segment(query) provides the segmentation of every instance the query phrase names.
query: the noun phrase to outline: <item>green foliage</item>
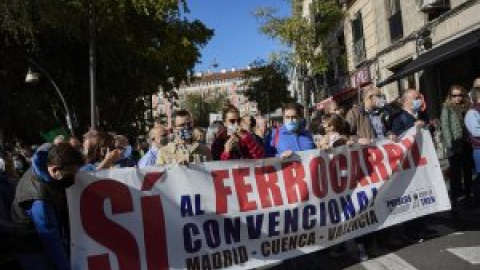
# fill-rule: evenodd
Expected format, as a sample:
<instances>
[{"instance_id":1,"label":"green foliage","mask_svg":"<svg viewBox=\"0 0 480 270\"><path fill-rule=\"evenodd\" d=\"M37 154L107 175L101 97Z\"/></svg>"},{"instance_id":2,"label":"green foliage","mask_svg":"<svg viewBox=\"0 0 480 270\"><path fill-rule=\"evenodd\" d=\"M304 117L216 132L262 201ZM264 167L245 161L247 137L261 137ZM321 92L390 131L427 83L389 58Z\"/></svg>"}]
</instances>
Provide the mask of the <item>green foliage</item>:
<instances>
[{"instance_id":1,"label":"green foliage","mask_svg":"<svg viewBox=\"0 0 480 270\"><path fill-rule=\"evenodd\" d=\"M335 0L315 0L312 4L311 9L315 15L313 18L308 18L302 17L300 13L302 1L298 0L292 0L293 15L289 17L280 17L276 16L276 10L270 7L265 7L257 9L254 15L260 20L262 24L260 30L265 34L273 38L279 39L283 43L294 48L294 52L292 56L295 64L305 65L308 64L313 73L322 73L326 71L328 67L327 55L328 51L327 37L333 29L341 20L344 16L342 9ZM322 49L318 50L319 45Z\"/></svg>"},{"instance_id":2,"label":"green foliage","mask_svg":"<svg viewBox=\"0 0 480 270\"><path fill-rule=\"evenodd\" d=\"M188 110L196 121L198 126L205 127L209 127L209 113L219 113L228 100L225 95L221 95L213 99L206 99L202 94L194 93L192 94L188 94L186 97L184 106L186 110Z\"/></svg>"},{"instance_id":3,"label":"green foliage","mask_svg":"<svg viewBox=\"0 0 480 270\"><path fill-rule=\"evenodd\" d=\"M263 61L257 61L252 69L245 71L246 83L248 89L245 94L249 100L257 101L259 110L263 113L268 113L282 106L283 103L293 101L288 90L288 86L290 82L287 75L288 67L284 62L277 60L273 60L268 64Z\"/></svg>"},{"instance_id":4,"label":"green foliage","mask_svg":"<svg viewBox=\"0 0 480 270\"><path fill-rule=\"evenodd\" d=\"M24 136L28 133L44 131L65 123L63 110L56 95L48 81L44 77L40 84L33 87L25 85L24 78L28 66L27 58L34 58L50 73L64 94L72 112L77 116L77 132L83 132L88 128L90 115L88 63L89 29L89 3L93 3L96 16L97 70L97 103L101 125L106 129L126 133L137 133L132 128L132 123L143 117L147 104L141 98L157 92L159 84L166 90L172 89L187 77L200 57L200 48L206 45L214 32L198 20L190 21L183 16L188 11L185 1L171 0L40 0L5 0L0 3L0 86L0 95L0 118L11 119L15 109L22 108L22 113L17 113L18 123L29 120L33 115L42 118L29 130L15 124L9 126L4 122L0 122L0 128ZM32 98L31 93L34 89L36 98Z\"/></svg>"}]
</instances>

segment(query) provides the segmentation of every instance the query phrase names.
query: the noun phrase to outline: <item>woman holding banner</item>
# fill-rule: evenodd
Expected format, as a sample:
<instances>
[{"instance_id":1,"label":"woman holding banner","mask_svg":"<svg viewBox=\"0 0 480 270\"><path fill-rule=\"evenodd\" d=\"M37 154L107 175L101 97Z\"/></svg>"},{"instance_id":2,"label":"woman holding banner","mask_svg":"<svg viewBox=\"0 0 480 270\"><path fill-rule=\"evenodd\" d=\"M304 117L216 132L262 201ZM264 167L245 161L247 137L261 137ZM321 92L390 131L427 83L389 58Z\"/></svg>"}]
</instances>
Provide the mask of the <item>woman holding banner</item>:
<instances>
[{"instance_id":1,"label":"woman holding banner","mask_svg":"<svg viewBox=\"0 0 480 270\"><path fill-rule=\"evenodd\" d=\"M463 191L465 196L465 201L470 204L471 200L472 172L472 148L468 139L468 133L465 127L464 121L465 115L470 105L467 95L466 90L462 87L458 85L453 85L450 89L442 109L441 116L441 121L442 133L449 158L451 176L450 181L450 193L453 210L456 209L458 199ZM462 177L464 185L462 189Z\"/></svg>"}]
</instances>

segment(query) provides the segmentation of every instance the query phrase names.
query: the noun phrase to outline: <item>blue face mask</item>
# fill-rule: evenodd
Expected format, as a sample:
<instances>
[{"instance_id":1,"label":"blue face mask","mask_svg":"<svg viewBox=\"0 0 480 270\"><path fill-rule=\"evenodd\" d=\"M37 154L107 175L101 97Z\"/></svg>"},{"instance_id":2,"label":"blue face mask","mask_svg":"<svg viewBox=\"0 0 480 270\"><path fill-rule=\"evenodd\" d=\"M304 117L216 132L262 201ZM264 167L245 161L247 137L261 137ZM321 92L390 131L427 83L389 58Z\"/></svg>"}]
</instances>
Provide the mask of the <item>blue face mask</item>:
<instances>
[{"instance_id":1,"label":"blue face mask","mask_svg":"<svg viewBox=\"0 0 480 270\"><path fill-rule=\"evenodd\" d=\"M132 151L133 151L131 146L130 145L126 147L125 148L125 149L122 154L122 158L128 158L132 155Z\"/></svg>"},{"instance_id":2,"label":"blue face mask","mask_svg":"<svg viewBox=\"0 0 480 270\"><path fill-rule=\"evenodd\" d=\"M193 131L189 128L183 128L179 130L177 134L179 138L179 139L184 140L188 140L192 139Z\"/></svg>"},{"instance_id":3,"label":"blue face mask","mask_svg":"<svg viewBox=\"0 0 480 270\"><path fill-rule=\"evenodd\" d=\"M293 131L297 131L299 129L300 125L300 121L296 120L286 120L284 126L285 124L286 129L291 132Z\"/></svg>"},{"instance_id":4,"label":"blue face mask","mask_svg":"<svg viewBox=\"0 0 480 270\"><path fill-rule=\"evenodd\" d=\"M412 101L412 110L415 112L419 112L423 104L422 100L419 100L417 99Z\"/></svg>"}]
</instances>

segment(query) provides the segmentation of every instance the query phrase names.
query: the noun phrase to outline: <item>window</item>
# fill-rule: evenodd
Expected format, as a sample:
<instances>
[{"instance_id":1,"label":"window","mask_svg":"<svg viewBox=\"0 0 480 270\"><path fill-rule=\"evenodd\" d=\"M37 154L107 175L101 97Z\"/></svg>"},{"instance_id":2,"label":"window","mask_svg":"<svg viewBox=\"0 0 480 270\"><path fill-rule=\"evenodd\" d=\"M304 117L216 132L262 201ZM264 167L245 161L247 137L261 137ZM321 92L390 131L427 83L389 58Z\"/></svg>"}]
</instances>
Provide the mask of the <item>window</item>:
<instances>
[{"instance_id":1,"label":"window","mask_svg":"<svg viewBox=\"0 0 480 270\"><path fill-rule=\"evenodd\" d=\"M439 17L443 14L451 9L450 0L433 0L427 1L423 0L422 3L421 9L422 11L427 13L428 15L428 20L431 21Z\"/></svg>"},{"instance_id":2,"label":"window","mask_svg":"<svg viewBox=\"0 0 480 270\"><path fill-rule=\"evenodd\" d=\"M398 92L399 96L401 96L409 89L414 89L416 88L415 79L415 75L413 74L408 75L408 76L397 81Z\"/></svg>"},{"instance_id":3,"label":"window","mask_svg":"<svg viewBox=\"0 0 480 270\"><path fill-rule=\"evenodd\" d=\"M387 13L389 25L390 37L391 42L393 42L403 37L403 26L402 15L401 11L400 0L386 0L387 2Z\"/></svg>"},{"instance_id":4,"label":"window","mask_svg":"<svg viewBox=\"0 0 480 270\"><path fill-rule=\"evenodd\" d=\"M415 74L411 74L401 79L397 80L397 83L396 81L399 96L403 95L404 92L409 89L415 89L416 85ZM409 59L409 60L403 62L399 64L394 67L389 68L389 70L393 72L391 73L396 73L408 64L413 59Z\"/></svg>"},{"instance_id":5,"label":"window","mask_svg":"<svg viewBox=\"0 0 480 270\"><path fill-rule=\"evenodd\" d=\"M351 22L352 28L353 39L354 53L354 60L357 65L361 63L366 57L365 43L363 31L363 22L361 12L358 12L355 16L354 20Z\"/></svg>"},{"instance_id":6,"label":"window","mask_svg":"<svg viewBox=\"0 0 480 270\"><path fill-rule=\"evenodd\" d=\"M401 11L400 8L400 0L386 0L388 5L387 7L388 17L390 17L395 14Z\"/></svg>"}]
</instances>

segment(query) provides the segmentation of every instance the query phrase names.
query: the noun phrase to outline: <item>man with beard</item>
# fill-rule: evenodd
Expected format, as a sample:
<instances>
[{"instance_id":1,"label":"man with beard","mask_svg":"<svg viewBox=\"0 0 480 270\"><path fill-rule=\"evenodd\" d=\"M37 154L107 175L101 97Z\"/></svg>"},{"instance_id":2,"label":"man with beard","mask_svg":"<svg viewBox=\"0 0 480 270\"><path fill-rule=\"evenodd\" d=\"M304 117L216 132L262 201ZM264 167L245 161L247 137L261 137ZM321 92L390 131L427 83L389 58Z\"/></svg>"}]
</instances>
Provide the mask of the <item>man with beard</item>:
<instances>
[{"instance_id":1,"label":"man with beard","mask_svg":"<svg viewBox=\"0 0 480 270\"><path fill-rule=\"evenodd\" d=\"M175 137L174 141L159 149L157 157L156 165L175 164L184 164L204 162L212 159L209 149L203 144L193 141L193 120L190 113L185 110L180 110L176 112L174 122L174 131Z\"/></svg>"},{"instance_id":2,"label":"man with beard","mask_svg":"<svg viewBox=\"0 0 480 270\"><path fill-rule=\"evenodd\" d=\"M68 253L69 236L68 209L65 190L73 184L75 175L84 162L83 158L80 152L67 143L60 143L57 145L45 144L38 149L32 159L32 166L19 181L12 207L12 220L17 224L23 225L27 229L32 229L37 232L30 241L26 242L22 252L19 256L19 260L23 268L40 270L47 269L70 269L70 261Z\"/></svg>"}]
</instances>

